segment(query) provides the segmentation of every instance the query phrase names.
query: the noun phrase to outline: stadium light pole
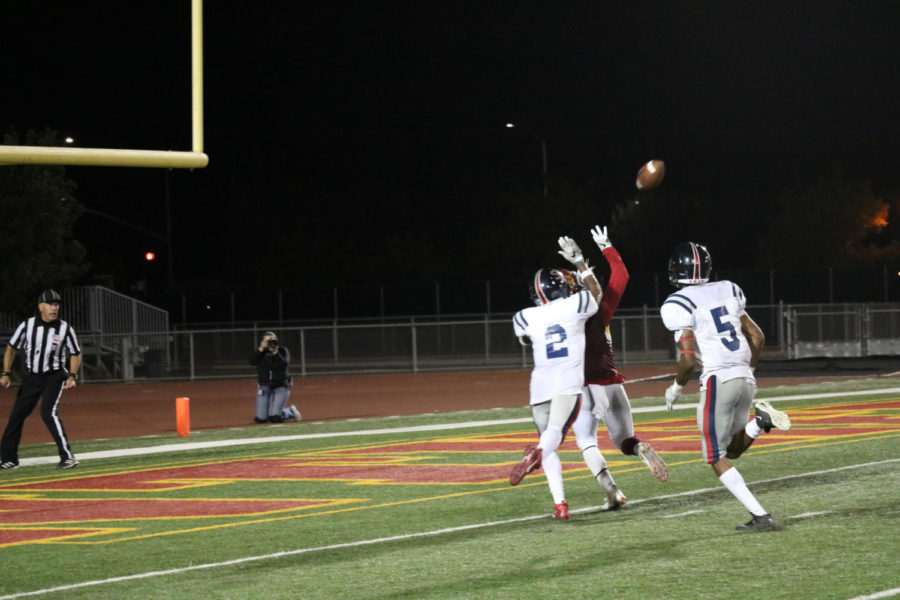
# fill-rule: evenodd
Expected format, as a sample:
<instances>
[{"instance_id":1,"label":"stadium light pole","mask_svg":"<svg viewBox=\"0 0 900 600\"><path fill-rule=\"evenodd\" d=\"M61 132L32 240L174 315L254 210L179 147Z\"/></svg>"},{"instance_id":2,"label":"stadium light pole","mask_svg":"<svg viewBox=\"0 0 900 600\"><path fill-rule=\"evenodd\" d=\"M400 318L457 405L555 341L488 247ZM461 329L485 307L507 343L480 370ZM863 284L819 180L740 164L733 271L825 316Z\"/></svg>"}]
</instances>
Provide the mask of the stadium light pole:
<instances>
[{"instance_id":1,"label":"stadium light pole","mask_svg":"<svg viewBox=\"0 0 900 600\"><path fill-rule=\"evenodd\" d=\"M547 147L546 140L542 137L538 135L529 127L510 122L506 122L506 127L511 129L514 128L518 128L523 130L540 143L542 159L542 181L543 197L546 202L548 199L548 177L547 154Z\"/></svg>"},{"instance_id":2,"label":"stadium light pole","mask_svg":"<svg viewBox=\"0 0 900 600\"><path fill-rule=\"evenodd\" d=\"M165 169L165 224L166 230L165 235L167 246L167 283L168 301L169 307L174 306L174 249L172 229L171 202L171 187L170 180L171 168Z\"/></svg>"}]
</instances>

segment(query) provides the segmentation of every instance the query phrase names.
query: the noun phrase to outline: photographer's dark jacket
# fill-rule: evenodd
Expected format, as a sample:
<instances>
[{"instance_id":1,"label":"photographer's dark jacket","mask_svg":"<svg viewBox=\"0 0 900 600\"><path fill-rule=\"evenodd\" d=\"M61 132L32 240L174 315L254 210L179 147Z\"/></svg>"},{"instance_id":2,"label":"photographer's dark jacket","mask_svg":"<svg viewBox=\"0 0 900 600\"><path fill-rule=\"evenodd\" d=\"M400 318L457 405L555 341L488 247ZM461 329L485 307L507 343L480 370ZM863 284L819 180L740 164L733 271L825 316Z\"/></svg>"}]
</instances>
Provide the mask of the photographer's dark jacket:
<instances>
[{"instance_id":1,"label":"photographer's dark jacket","mask_svg":"<svg viewBox=\"0 0 900 600\"><path fill-rule=\"evenodd\" d=\"M290 359L290 353L285 347L279 347L277 354L272 354L267 350L254 352L249 361L250 364L257 367L258 383L262 385L268 385L271 387L290 387L290 377L287 372Z\"/></svg>"}]
</instances>

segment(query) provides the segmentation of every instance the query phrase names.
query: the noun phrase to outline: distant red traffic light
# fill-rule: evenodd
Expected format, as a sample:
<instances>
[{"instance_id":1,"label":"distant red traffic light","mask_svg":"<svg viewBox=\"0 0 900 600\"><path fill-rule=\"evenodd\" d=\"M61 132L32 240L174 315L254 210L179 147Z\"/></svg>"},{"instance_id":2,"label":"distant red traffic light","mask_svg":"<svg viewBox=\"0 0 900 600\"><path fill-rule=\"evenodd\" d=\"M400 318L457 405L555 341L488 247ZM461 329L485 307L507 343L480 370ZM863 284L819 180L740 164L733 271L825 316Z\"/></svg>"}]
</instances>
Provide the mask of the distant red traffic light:
<instances>
[{"instance_id":1,"label":"distant red traffic light","mask_svg":"<svg viewBox=\"0 0 900 600\"><path fill-rule=\"evenodd\" d=\"M151 261L155 260L156 257L154 252L146 252L144 256L146 261Z\"/></svg>"}]
</instances>

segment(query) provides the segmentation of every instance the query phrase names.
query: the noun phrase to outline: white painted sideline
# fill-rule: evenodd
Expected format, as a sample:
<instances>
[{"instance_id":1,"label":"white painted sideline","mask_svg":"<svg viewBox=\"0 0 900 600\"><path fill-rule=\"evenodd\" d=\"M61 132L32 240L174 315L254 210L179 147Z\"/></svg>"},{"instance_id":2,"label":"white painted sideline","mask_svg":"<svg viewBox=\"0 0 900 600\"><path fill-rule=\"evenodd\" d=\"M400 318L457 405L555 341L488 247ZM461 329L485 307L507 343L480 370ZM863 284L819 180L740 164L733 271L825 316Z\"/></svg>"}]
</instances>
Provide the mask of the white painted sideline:
<instances>
[{"instance_id":1,"label":"white painted sideline","mask_svg":"<svg viewBox=\"0 0 900 600\"><path fill-rule=\"evenodd\" d=\"M246 563L332 550L373 545L383 543L443 535L443 534L537 520L546 519L550 516L547 513L499 521L494 521L428 531L322 546L303 548L235 559L213 563L207 563L177 568L102 579L0 596L0 600L8 600L113 583L137 580L201 570L217 568ZM749 482L748 485L757 485L789 479L801 478L854 469L900 462L900 458L879 461L846 466ZM716 492L721 492L721 486L682 492L629 501L630 505L673 498ZM601 511L600 505L571 511L572 514ZM857 597L853 600L871 599L887 597L883 595ZM883 594L895 591L887 590Z\"/></svg>"},{"instance_id":2,"label":"white painted sideline","mask_svg":"<svg viewBox=\"0 0 900 600\"><path fill-rule=\"evenodd\" d=\"M870 595L860 596L855 597L849 600L875 600L900 595L900 587L895 588L874 593Z\"/></svg>"},{"instance_id":3,"label":"white painted sideline","mask_svg":"<svg viewBox=\"0 0 900 600\"><path fill-rule=\"evenodd\" d=\"M530 417L523 418L488 420L457 423L340 432L304 434L203 442L193 442L136 448L100 451L81 453L77 455L79 461L108 458L166 453L232 446L272 443L312 439L340 437L365 436L384 434L450 430L532 422ZM900 388L887 388L889 389L813 394L794 395L766 398L770 402L823 398L843 397L900 393ZM19 461L21 466L45 464L53 464L59 462L59 456L49 456L24 458ZM632 413L666 412L665 405L634 408ZM674 410L696 409L698 403L675 405Z\"/></svg>"}]
</instances>

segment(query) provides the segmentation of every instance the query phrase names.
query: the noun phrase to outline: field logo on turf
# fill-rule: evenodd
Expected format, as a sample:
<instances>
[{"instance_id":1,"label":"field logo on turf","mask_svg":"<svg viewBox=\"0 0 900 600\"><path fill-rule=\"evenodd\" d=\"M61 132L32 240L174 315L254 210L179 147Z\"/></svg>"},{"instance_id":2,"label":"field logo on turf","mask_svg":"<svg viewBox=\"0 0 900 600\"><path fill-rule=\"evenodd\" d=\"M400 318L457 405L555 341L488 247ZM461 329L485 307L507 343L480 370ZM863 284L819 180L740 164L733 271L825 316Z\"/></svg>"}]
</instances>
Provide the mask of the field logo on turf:
<instances>
[{"instance_id":1,"label":"field logo on turf","mask_svg":"<svg viewBox=\"0 0 900 600\"><path fill-rule=\"evenodd\" d=\"M446 498L471 493L501 493L509 489L507 479L510 467L518 461L526 444L535 442L533 430L342 446L312 451L294 451L220 462L208 462L110 472L71 472L62 476L30 477L26 468L3 476L0 482L0 548L34 543L69 544L102 543L309 517ZM792 430L760 437L752 451L787 451L824 443L847 443L900 434L900 400L848 405L829 405L791 409ZM699 460L699 436L694 419L667 419L638 425L637 435L651 442L665 456ZM601 432L600 443L614 473L645 469L639 459L618 454ZM565 474L572 476L586 470L571 438L560 449ZM371 499L377 486L403 487L404 500L387 503Z\"/></svg>"}]
</instances>

